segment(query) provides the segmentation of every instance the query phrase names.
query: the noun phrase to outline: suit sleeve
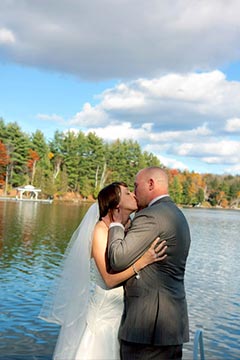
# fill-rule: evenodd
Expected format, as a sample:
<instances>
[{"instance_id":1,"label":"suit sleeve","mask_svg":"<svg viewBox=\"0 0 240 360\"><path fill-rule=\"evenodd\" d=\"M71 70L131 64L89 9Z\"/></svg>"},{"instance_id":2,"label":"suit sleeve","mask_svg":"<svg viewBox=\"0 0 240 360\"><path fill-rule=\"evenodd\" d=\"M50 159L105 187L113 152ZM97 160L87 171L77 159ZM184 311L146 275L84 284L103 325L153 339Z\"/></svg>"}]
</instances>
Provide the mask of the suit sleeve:
<instances>
[{"instance_id":1,"label":"suit sleeve","mask_svg":"<svg viewBox=\"0 0 240 360\"><path fill-rule=\"evenodd\" d=\"M118 226L111 227L109 230L108 241L108 256L110 264L113 270L117 271L121 271L125 269L134 263L146 250L152 242L158 235L158 229L155 218L147 213L139 214L143 212L142 210L140 213L136 215L134 219L130 228L126 235L122 227Z\"/></svg>"}]
</instances>

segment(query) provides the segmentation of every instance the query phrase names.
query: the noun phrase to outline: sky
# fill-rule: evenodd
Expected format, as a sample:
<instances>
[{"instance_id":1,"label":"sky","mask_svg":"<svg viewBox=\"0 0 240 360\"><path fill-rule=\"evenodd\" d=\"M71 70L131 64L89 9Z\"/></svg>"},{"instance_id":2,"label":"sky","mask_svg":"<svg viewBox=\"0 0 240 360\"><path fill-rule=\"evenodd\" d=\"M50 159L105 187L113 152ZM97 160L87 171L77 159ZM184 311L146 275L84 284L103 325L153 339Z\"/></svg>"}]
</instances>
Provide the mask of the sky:
<instances>
[{"instance_id":1,"label":"sky","mask_svg":"<svg viewBox=\"0 0 240 360\"><path fill-rule=\"evenodd\" d=\"M55 131L81 131L85 133L94 132L105 141L131 139L138 142L143 150L155 154L164 166L201 173L240 175L240 17L240 0L40 0L0 0L0 116L6 123L17 122L21 130L31 134L40 128L48 141L52 139Z\"/></svg>"}]
</instances>

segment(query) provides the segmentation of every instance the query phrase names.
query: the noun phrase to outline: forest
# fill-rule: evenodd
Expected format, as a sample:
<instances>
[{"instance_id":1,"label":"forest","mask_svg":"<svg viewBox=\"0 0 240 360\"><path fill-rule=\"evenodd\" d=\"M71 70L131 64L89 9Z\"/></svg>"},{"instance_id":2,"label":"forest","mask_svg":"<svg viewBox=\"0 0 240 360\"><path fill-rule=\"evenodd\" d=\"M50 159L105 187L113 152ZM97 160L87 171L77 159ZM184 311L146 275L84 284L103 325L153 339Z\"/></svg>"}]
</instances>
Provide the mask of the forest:
<instances>
[{"instance_id":1,"label":"forest","mask_svg":"<svg viewBox=\"0 0 240 360\"><path fill-rule=\"evenodd\" d=\"M4 119L0 117L0 189L2 194L6 196L19 186L32 185L41 189L41 196L45 198L64 199L65 195L70 193L81 199L95 199L100 189L113 181L125 181L133 190L134 177L141 168L149 166L159 166L165 169L169 177L169 194L178 205L238 208L240 207L240 175L225 175L203 174L166 168L154 154L142 151L140 146L136 141L128 140L117 140L111 143L105 142L94 133L85 134L80 131L76 133L71 131L65 132L55 131L53 139L47 141L40 129L31 134L24 133L17 123L5 123Z\"/></svg>"}]
</instances>

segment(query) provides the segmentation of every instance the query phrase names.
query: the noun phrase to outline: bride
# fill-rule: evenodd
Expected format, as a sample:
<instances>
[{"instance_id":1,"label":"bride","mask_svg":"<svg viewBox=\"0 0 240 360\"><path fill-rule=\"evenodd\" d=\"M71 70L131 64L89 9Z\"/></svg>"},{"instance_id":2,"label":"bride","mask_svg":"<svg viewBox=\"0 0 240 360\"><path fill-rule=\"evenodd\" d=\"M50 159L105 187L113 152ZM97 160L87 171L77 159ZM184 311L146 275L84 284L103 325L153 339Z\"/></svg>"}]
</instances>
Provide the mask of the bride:
<instances>
[{"instance_id":1,"label":"bride","mask_svg":"<svg viewBox=\"0 0 240 360\"><path fill-rule=\"evenodd\" d=\"M162 260L166 257L165 251L166 247L164 240L158 246L159 238L154 241L149 249L127 269L116 274L110 271L106 257L107 240L109 223L113 220L114 209L121 209L128 220L130 214L137 210L137 205L134 194L130 192L126 184L121 182L116 182L107 186L100 191L98 197L98 203L91 206L77 229L73 235L65 254L61 275L49 295L40 314L40 318L62 325L60 331L53 357L54 360L111 360L120 358L119 352L118 333L123 307L123 291L122 282L133 276L138 276L138 272L146 266L154 262Z\"/></svg>"}]
</instances>

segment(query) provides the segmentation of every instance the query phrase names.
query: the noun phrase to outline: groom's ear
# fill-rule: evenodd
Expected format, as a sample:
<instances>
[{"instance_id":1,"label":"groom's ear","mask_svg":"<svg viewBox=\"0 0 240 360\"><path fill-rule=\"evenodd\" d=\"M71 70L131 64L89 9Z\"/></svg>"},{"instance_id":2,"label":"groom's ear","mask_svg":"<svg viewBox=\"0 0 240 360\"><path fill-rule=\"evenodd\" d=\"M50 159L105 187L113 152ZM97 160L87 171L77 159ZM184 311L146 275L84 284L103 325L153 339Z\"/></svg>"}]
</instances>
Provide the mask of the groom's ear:
<instances>
[{"instance_id":1,"label":"groom's ear","mask_svg":"<svg viewBox=\"0 0 240 360\"><path fill-rule=\"evenodd\" d=\"M154 189L154 180L150 178L148 182L149 189L150 191Z\"/></svg>"}]
</instances>

